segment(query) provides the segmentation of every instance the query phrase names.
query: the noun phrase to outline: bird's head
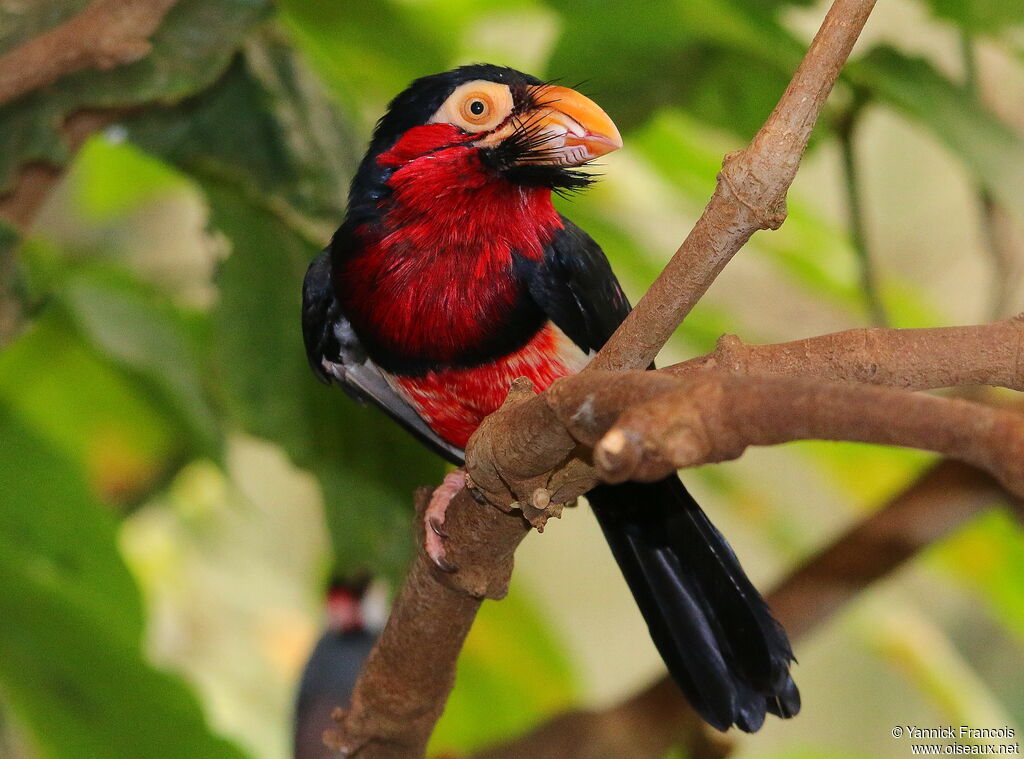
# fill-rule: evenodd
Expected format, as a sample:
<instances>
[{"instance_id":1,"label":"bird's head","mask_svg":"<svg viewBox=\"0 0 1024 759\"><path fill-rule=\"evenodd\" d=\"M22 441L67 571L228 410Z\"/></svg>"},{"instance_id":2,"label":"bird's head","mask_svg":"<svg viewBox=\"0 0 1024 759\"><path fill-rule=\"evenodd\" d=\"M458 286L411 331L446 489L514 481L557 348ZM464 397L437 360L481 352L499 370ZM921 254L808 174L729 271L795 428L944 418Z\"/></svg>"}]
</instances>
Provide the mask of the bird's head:
<instances>
[{"instance_id":1,"label":"bird's head","mask_svg":"<svg viewBox=\"0 0 1024 759\"><path fill-rule=\"evenodd\" d=\"M612 120L595 102L570 88L545 83L518 70L480 63L417 79L392 101L385 116L379 122L353 188L383 187L399 171L421 178L437 172L433 170L458 165L460 172L470 167L520 186L549 188L558 191L580 189L591 179L577 168L622 146L622 140Z\"/></svg>"}]
</instances>

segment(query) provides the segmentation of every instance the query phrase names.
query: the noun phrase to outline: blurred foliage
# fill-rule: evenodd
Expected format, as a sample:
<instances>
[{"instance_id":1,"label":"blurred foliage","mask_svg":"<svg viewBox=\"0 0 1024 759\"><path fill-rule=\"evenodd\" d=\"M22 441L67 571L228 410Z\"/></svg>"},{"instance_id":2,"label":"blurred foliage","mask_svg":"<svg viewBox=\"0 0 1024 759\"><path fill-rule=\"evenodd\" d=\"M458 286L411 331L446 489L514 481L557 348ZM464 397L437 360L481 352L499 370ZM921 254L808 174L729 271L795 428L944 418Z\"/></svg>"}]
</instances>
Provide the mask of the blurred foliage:
<instances>
[{"instance_id":1,"label":"blurred foliage","mask_svg":"<svg viewBox=\"0 0 1024 759\"><path fill-rule=\"evenodd\" d=\"M154 754L154 746L167 756L183 756L194 752L212 759L241 759L241 752L209 733L194 695L182 682L151 667L142 656L140 641L144 625L143 609L135 585L116 549L116 520L94 499L74 464L7 410L0 412L0 439L18 444L0 446L0 598L0 685L19 717L28 724L44 756L135 757Z\"/></svg>"},{"instance_id":2,"label":"blurred foliage","mask_svg":"<svg viewBox=\"0 0 1024 759\"><path fill-rule=\"evenodd\" d=\"M388 101L413 78L477 59L505 63L584 89L615 117L630 149L611 159L603 183L559 207L599 240L634 298L650 282L710 195L722 155L753 135L782 92L808 41L803 20L821 11L813 0L728 0L656 2L407 0L355 3L180 0L153 39L153 52L132 66L78 73L0 109L0 194L14 185L19 168L35 160L71 169L68 180L28 238L0 224L0 254L18 249L13 289L28 317L0 358L0 635L0 696L12 719L0 719L0 751L13 729L35 758L284 756L287 715L276 714L276 743L247 735L283 697L224 710L231 688L210 686L217 668L197 651L236 651L251 679L250 657L264 656L285 689L299 670L305 638L237 625L206 649L210 621L184 616L195 628L177 648L164 642L169 606L189 604L176 575L194 554L217 558L240 573L236 584L212 583L218 607L234 611L254 565L275 567L312 628L322 579L365 566L396 583L411 551L411 491L441 478L442 466L375 411L315 382L304 361L298 316L302 273L343 216L347 184L372 127ZM834 150L834 125L881 114L907 124L1021 221L1024 217L1024 142L1020 128L967 89L949 60L885 39L865 45L845 72L812 144L811 163ZM759 300L750 306L713 289L665 352L671 358L707 350L724 331L755 341L803 336L820 324L863 324L864 297L845 221L824 210L818 191L797 188L789 198L789 220L779 233L756 237L740 261ZM525 585L518 580L510 600L485 606L461 659L457 687L433 743L437 750L467 751L525 729L587 694L580 666ZM746 461L689 475L731 511L746 540L779 563L820 544L815 498L863 511L893 494L929 460L927 456L863 446L816 443L785 447L790 484ZM943 608L894 617L880 600L882 625L856 634L877 659L898 665L933 713L959 720L984 700L988 713L1024 720L1024 699L1002 682L989 693L971 669L980 652L959 653L939 629ZM982 604L1018 659L1024 642L1024 540L1016 523L994 512L930 551L929 577ZM311 533L261 515L262 464L239 463L240 440L262 440L317 483L322 499L303 512L321 514L331 550L311 579L296 560L260 555L238 521L262 519L290 551ZM1024 69L1019 0L901 0L936 29L951 31ZM880 292L899 327L944 323L954 311L914 276L886 269ZM86 2L0 4L0 53L72 15ZM750 756L779 757L880 755L877 742L845 747L799 727L787 743L750 743ZM83 109L100 112L112 125L74 157L62 124ZM277 471L286 502L304 487L299 473ZM199 690L149 663L154 650ZM919 640L929 641L935 660L910 651ZM118 540L126 545L134 578L121 559ZM267 603L260 585L244 603ZM245 750L226 743L217 733L230 733Z\"/></svg>"}]
</instances>

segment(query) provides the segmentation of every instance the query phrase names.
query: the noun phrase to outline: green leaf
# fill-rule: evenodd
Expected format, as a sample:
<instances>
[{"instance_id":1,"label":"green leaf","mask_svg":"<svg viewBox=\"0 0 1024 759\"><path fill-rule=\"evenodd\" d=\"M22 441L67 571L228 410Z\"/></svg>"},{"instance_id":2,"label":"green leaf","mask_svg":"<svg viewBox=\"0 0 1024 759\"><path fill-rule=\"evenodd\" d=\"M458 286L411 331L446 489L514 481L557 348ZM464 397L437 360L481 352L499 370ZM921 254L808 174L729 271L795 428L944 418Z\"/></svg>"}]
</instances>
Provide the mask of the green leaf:
<instances>
[{"instance_id":1,"label":"green leaf","mask_svg":"<svg viewBox=\"0 0 1024 759\"><path fill-rule=\"evenodd\" d=\"M114 518L95 501L74 465L0 403L0 439L18 444L0 446L0 588L0 619L0 689L47 759L124 759L199 756L215 759L244 759L242 752L209 732L194 696L178 679L154 669L143 659L139 643L143 628L143 614L137 590L117 552Z\"/></svg>"},{"instance_id":2,"label":"green leaf","mask_svg":"<svg viewBox=\"0 0 1024 759\"><path fill-rule=\"evenodd\" d=\"M925 127L956 156L962 160L977 182L989 189L996 200L1019 219L1024 222L1024 139L975 100L962 88L953 83L923 59L909 57L890 47L881 47L873 50L865 57L850 64L846 73L856 84L867 89L874 97L896 109Z\"/></svg>"},{"instance_id":3,"label":"green leaf","mask_svg":"<svg viewBox=\"0 0 1024 759\"><path fill-rule=\"evenodd\" d=\"M245 58L239 58L214 87L174 108L149 111L128 121L131 141L196 176L217 178L243 188L267 205L278 205L296 214L292 219L313 234L327 239L344 212L348 180L361 157L354 151L350 127L325 99L321 87L290 50L267 39L247 45Z\"/></svg>"},{"instance_id":4,"label":"green leaf","mask_svg":"<svg viewBox=\"0 0 1024 759\"><path fill-rule=\"evenodd\" d=\"M969 31L986 34L999 33L1009 28L1024 26L1024 11L1019 0L923 0L936 16L952 22Z\"/></svg>"},{"instance_id":5,"label":"green leaf","mask_svg":"<svg viewBox=\"0 0 1024 759\"><path fill-rule=\"evenodd\" d=\"M151 40L153 49L138 62L109 71L86 71L66 77L46 89L22 97L0 109L0 193L11 185L21 164L37 160L60 166L67 162L71 152L61 132L61 126L68 115L83 109L123 108L151 102L173 102L209 86L224 70L246 34L269 10L268 0L226 0L217 4L199 0L182 0L171 9ZM13 39L23 33L22 29L41 25L27 20L24 26L15 26L10 32ZM0 39L0 49L10 45L6 35ZM35 4L41 10L47 4Z\"/></svg>"},{"instance_id":6,"label":"green leaf","mask_svg":"<svg viewBox=\"0 0 1024 759\"><path fill-rule=\"evenodd\" d=\"M67 305L78 328L93 344L114 362L155 386L169 407L180 415L180 423L191 430L198 446L192 455L217 454L221 443L218 421L206 395L200 374L201 362L197 337L188 321L168 304L163 302L153 293L124 277L105 276L103 270L81 270L62 289L58 297Z\"/></svg>"},{"instance_id":7,"label":"green leaf","mask_svg":"<svg viewBox=\"0 0 1024 759\"><path fill-rule=\"evenodd\" d=\"M44 311L20 337L0 354L0 401L17 411L20 417L31 423L35 433L75 462L95 492L112 502L131 503L148 493L186 454L188 447L176 414L151 397L144 387L105 358L82 338L64 310L52 306Z\"/></svg>"}]
</instances>

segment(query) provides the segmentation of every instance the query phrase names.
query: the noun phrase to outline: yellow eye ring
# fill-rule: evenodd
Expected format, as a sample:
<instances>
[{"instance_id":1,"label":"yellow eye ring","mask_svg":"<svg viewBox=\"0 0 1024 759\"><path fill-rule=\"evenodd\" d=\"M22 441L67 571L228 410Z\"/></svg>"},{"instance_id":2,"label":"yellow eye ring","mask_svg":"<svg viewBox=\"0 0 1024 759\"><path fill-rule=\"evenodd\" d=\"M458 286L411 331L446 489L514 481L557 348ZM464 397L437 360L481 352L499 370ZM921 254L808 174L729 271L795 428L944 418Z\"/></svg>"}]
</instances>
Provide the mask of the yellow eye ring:
<instances>
[{"instance_id":1,"label":"yellow eye ring","mask_svg":"<svg viewBox=\"0 0 1024 759\"><path fill-rule=\"evenodd\" d=\"M512 113L514 104L512 93L508 86L500 83L483 80L473 80L457 87L427 123L449 123L469 133L485 132L496 127Z\"/></svg>"},{"instance_id":2,"label":"yellow eye ring","mask_svg":"<svg viewBox=\"0 0 1024 759\"><path fill-rule=\"evenodd\" d=\"M491 96L487 93L478 91L471 93L462 99L460 110L460 114L463 119L472 124L484 124L489 120L494 109L494 105Z\"/></svg>"}]
</instances>

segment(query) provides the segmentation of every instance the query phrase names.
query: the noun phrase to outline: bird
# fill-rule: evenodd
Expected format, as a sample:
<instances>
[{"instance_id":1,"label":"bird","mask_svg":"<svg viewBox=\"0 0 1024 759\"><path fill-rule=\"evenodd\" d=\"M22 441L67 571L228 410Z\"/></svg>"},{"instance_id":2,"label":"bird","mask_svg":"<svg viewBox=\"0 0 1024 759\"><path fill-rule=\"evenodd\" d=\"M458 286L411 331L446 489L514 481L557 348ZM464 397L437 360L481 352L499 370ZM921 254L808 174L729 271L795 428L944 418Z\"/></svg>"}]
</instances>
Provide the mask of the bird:
<instances>
[{"instance_id":1,"label":"bird","mask_svg":"<svg viewBox=\"0 0 1024 759\"><path fill-rule=\"evenodd\" d=\"M419 78L390 102L351 181L346 216L325 250L310 263L303 285L302 327L309 364L321 382L338 385L358 401L375 405L442 458L461 467L467 442L483 419L501 405L514 379L527 376L540 391L559 378L583 370L632 308L597 242L554 208L552 195L583 192L596 178L586 167L624 144L614 122L595 102L575 89L494 64L473 64ZM734 552L675 474L658 482L598 485L586 496L668 670L697 713L714 728L757 732L769 713L788 719L799 712L800 696L789 669L795 660L787 636L742 568ZM444 555L443 507L465 482L463 470L447 474L426 511L426 550L441 570L456 571Z\"/></svg>"},{"instance_id":2,"label":"bird","mask_svg":"<svg viewBox=\"0 0 1024 759\"><path fill-rule=\"evenodd\" d=\"M325 600L325 629L309 656L300 679L294 707L293 726L293 759L329 759L339 755L323 741L324 732L335 723L332 716L337 708L348 708L358 675L378 637L376 628L365 619L363 606L369 583L367 577L336 577L331 580Z\"/></svg>"}]
</instances>

